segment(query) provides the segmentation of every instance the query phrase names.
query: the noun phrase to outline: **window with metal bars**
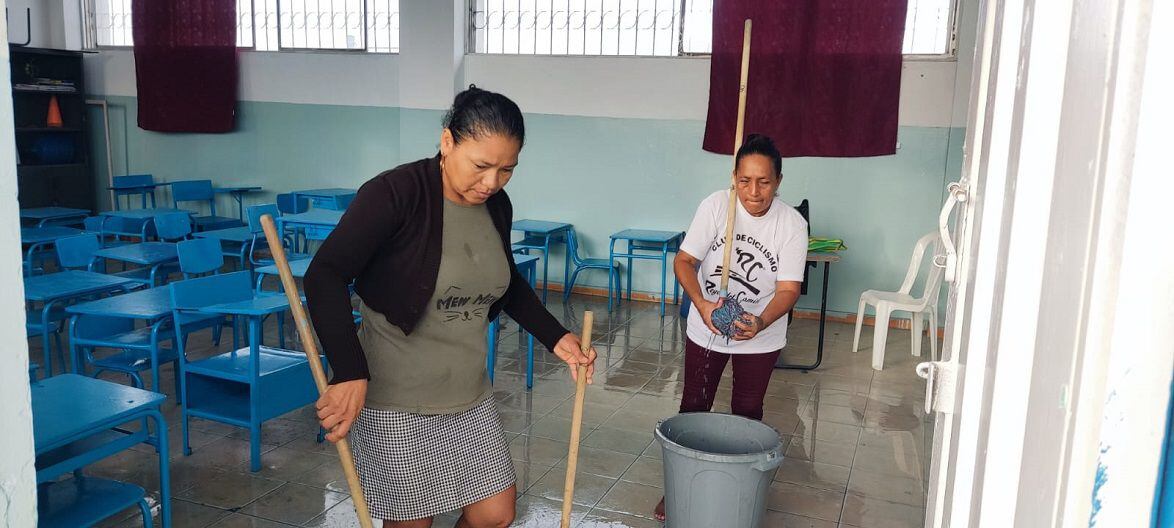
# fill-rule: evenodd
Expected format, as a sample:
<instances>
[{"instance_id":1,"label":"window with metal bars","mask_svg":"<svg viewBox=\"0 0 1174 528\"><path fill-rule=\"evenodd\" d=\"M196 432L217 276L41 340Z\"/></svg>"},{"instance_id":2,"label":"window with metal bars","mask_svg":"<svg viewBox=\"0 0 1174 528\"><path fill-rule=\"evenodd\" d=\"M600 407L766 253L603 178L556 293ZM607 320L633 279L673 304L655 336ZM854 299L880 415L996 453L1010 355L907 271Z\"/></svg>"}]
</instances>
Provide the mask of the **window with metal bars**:
<instances>
[{"instance_id":1,"label":"window with metal bars","mask_svg":"<svg viewBox=\"0 0 1174 528\"><path fill-rule=\"evenodd\" d=\"M378 53L397 53L399 49L399 0L237 0L237 47L261 51L312 50L363 51ZM86 11L86 43L89 48L133 46L133 31L130 0L83 0Z\"/></svg>"},{"instance_id":2,"label":"window with metal bars","mask_svg":"<svg viewBox=\"0 0 1174 528\"><path fill-rule=\"evenodd\" d=\"M539 55L588 55L667 56L708 54L711 50L713 0L469 0L469 51L473 53ZM957 0L909 0L903 51L908 55L953 56L954 23L957 6Z\"/></svg>"}]
</instances>

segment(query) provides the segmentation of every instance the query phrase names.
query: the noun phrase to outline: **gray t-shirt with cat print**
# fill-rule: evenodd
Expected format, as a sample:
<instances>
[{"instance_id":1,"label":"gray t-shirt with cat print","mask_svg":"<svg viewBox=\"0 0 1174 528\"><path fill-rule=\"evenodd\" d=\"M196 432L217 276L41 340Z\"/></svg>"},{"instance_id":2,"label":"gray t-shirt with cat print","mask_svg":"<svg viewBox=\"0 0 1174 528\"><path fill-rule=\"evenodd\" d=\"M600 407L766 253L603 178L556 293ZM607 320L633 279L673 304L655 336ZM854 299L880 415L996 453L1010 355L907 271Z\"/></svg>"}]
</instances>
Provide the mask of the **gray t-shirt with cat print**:
<instances>
[{"instance_id":1,"label":"gray t-shirt with cat print","mask_svg":"<svg viewBox=\"0 0 1174 528\"><path fill-rule=\"evenodd\" d=\"M492 393L486 370L488 313L490 306L504 294L509 285L510 273L502 243L485 205L461 206L446 199L444 204L442 255L435 291L425 313L411 335L406 335L383 316L361 303L362 323L359 330L359 339L367 359L371 377L368 387L366 406L377 409L426 414L445 414L463 412L476 406Z\"/></svg>"}]
</instances>

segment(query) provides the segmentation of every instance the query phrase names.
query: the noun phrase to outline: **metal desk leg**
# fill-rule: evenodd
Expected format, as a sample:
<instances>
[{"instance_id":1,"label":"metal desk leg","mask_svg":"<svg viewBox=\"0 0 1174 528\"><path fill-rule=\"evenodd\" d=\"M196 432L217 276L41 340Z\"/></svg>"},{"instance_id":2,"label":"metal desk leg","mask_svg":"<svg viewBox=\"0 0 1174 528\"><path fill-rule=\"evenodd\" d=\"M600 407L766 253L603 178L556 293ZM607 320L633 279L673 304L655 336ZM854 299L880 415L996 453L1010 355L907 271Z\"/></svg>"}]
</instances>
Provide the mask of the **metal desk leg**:
<instances>
[{"instance_id":1,"label":"metal desk leg","mask_svg":"<svg viewBox=\"0 0 1174 528\"><path fill-rule=\"evenodd\" d=\"M634 253L632 240L627 240L627 259L628 271L626 292L627 294L627 300L630 304L632 300L632 289L634 270L633 264L634 260L631 255Z\"/></svg>"},{"instance_id":2,"label":"metal desk leg","mask_svg":"<svg viewBox=\"0 0 1174 528\"><path fill-rule=\"evenodd\" d=\"M666 287L668 242L662 247L662 257L661 255L662 265L660 299L660 315L663 319L665 315L665 308L667 291Z\"/></svg>"},{"instance_id":3,"label":"metal desk leg","mask_svg":"<svg viewBox=\"0 0 1174 528\"><path fill-rule=\"evenodd\" d=\"M610 313L613 309L612 288L614 281L617 292L616 301L617 305L619 296L618 291L620 287L620 278L618 273L613 273L609 272L608 283L608 310ZM615 244L615 240L614 238L610 240L609 249L609 262L615 262L615 257L614 248Z\"/></svg>"},{"instance_id":4,"label":"metal desk leg","mask_svg":"<svg viewBox=\"0 0 1174 528\"><path fill-rule=\"evenodd\" d=\"M790 364L778 365L774 368L787 369L795 369L807 371L818 368L822 362L823 357L826 316L827 294L828 285L830 270L830 262L824 262L824 270L821 294L821 302L817 351L815 362L809 365L796 365Z\"/></svg>"},{"instance_id":5,"label":"metal desk leg","mask_svg":"<svg viewBox=\"0 0 1174 528\"><path fill-rule=\"evenodd\" d=\"M569 278L571 274L571 270L572 256L570 252L569 238L569 234L565 229L562 233L562 240L564 247L564 268L563 283L564 291L568 286Z\"/></svg>"},{"instance_id":6,"label":"metal desk leg","mask_svg":"<svg viewBox=\"0 0 1174 528\"><path fill-rule=\"evenodd\" d=\"M147 416L155 422L156 428L156 448L159 459L160 481L160 523L163 528L171 528L171 500L170 477L170 459L167 424L160 411L156 408L148 412Z\"/></svg>"},{"instance_id":7,"label":"metal desk leg","mask_svg":"<svg viewBox=\"0 0 1174 528\"><path fill-rule=\"evenodd\" d=\"M543 257L542 255L543 267L543 276L544 280L542 292L542 300L543 304L546 304L549 287L548 270L549 262L549 255L551 238L551 234L547 233L544 238Z\"/></svg>"},{"instance_id":8,"label":"metal desk leg","mask_svg":"<svg viewBox=\"0 0 1174 528\"><path fill-rule=\"evenodd\" d=\"M534 361L534 338L533 334L528 332L519 326L519 330L526 333L527 337L527 354L526 386L527 390L532 389L533 385ZM536 279L536 269L531 268L528 278L532 287Z\"/></svg>"}]
</instances>

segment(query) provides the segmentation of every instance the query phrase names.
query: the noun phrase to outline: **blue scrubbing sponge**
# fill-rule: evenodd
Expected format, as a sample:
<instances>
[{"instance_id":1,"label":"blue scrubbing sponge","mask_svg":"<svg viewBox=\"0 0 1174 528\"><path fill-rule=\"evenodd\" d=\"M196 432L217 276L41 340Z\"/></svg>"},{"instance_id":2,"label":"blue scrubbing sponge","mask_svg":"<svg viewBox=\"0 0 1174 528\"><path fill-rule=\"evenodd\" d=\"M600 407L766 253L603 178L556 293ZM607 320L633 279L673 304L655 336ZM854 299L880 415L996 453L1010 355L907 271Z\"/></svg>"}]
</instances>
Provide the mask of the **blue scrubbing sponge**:
<instances>
[{"instance_id":1,"label":"blue scrubbing sponge","mask_svg":"<svg viewBox=\"0 0 1174 528\"><path fill-rule=\"evenodd\" d=\"M734 326L734 322L741 318L745 311L740 302L738 296L730 295L726 295L721 306L714 311L711 319L714 326L719 332L729 340L736 334L738 329Z\"/></svg>"}]
</instances>

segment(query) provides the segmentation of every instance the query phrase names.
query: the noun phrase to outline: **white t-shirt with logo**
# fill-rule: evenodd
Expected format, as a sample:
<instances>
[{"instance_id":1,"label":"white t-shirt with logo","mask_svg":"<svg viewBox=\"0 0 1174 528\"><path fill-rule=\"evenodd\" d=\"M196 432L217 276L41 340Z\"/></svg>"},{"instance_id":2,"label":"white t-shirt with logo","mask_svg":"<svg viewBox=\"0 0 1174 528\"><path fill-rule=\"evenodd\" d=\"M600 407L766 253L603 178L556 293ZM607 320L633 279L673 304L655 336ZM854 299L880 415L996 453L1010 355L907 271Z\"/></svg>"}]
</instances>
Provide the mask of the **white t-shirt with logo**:
<instances>
[{"instance_id":1,"label":"white t-shirt with logo","mask_svg":"<svg viewBox=\"0 0 1174 528\"><path fill-rule=\"evenodd\" d=\"M738 200L734 231L735 242L731 259L731 269L728 289L730 294L739 296L744 310L760 316L775 295L777 281L802 282L808 246L807 223L793 207L775 198L767 212L761 217L751 216ZM680 249L701 261L698 276L704 298L712 302L718 300L724 247L724 237L730 190L722 190L714 193L701 202ZM729 354L774 352L785 347L788 316L780 318L748 341L736 341L713 333L704 322L695 304L688 315L687 334L690 340L704 348Z\"/></svg>"}]
</instances>

